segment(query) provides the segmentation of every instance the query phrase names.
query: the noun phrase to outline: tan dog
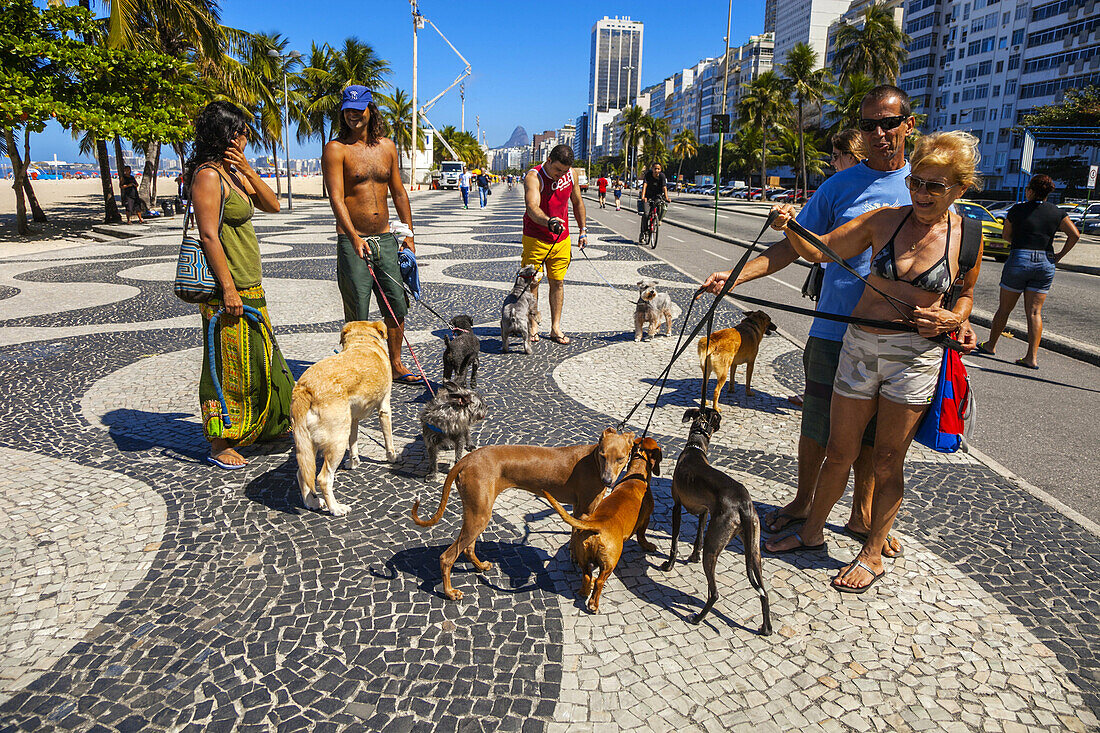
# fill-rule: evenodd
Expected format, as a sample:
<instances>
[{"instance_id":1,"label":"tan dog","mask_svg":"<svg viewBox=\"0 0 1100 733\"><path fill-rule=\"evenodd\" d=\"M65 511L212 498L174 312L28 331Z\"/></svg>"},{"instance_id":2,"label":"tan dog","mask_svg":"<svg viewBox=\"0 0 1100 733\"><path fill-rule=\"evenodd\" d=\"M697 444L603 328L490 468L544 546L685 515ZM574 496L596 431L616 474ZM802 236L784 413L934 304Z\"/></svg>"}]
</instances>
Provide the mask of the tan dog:
<instances>
[{"instance_id":1,"label":"tan dog","mask_svg":"<svg viewBox=\"0 0 1100 733\"><path fill-rule=\"evenodd\" d=\"M625 476L597 506L590 516L579 519L569 516L561 505L547 492L542 493L555 510L574 530L573 548L574 558L583 572L583 582L578 594L588 602L590 612L598 613L600 597L605 583L619 562L626 539L636 534L639 545L646 551L656 551L656 546L645 539L645 532L655 503L648 485L652 475L660 475L661 449L651 437L634 441L635 448Z\"/></svg>"},{"instance_id":2,"label":"tan dog","mask_svg":"<svg viewBox=\"0 0 1100 733\"><path fill-rule=\"evenodd\" d=\"M451 568L463 551L476 569L483 572L491 568L493 564L479 560L475 553L475 541L488 525L496 498L505 490L514 487L533 493L548 492L562 502L572 504L578 514L589 511L604 489L613 485L630 458L634 437L633 433L620 434L608 427L596 444L559 447L508 445L487 446L471 452L456 463L446 478L439 506L431 520L422 520L418 517L419 501L415 502L411 512L413 521L421 527L433 526L441 519L453 484L457 483L463 510L463 523L458 539L442 553L440 560L444 594L452 600L460 600L464 594L451 586Z\"/></svg>"},{"instance_id":3,"label":"tan dog","mask_svg":"<svg viewBox=\"0 0 1100 733\"><path fill-rule=\"evenodd\" d=\"M353 321L346 324L341 331L341 351L310 366L298 381L292 393L291 421L298 465L298 480L304 504L313 509L325 508L336 517L348 514L350 507L337 503L332 490L335 471L346 451L350 449L349 467L353 469L359 465L358 440L358 422L366 413L377 410L383 434L387 460L392 461L396 458L392 439L390 402L392 377L386 340L387 330L384 322ZM324 462L315 488L316 454L320 449Z\"/></svg>"},{"instance_id":4,"label":"tan dog","mask_svg":"<svg viewBox=\"0 0 1100 733\"><path fill-rule=\"evenodd\" d=\"M771 333L777 330L767 313L760 311L748 312L745 318L734 328L720 330L712 334L709 341L705 336L699 339L697 348L704 381L703 389L704 395L711 372L716 375L717 383L713 396L713 409L720 411L718 399L723 386L730 378L730 392L732 392L736 381L736 367L741 364L746 364L746 396L752 396L751 382L754 366L761 341L766 333ZM707 363L709 355L709 369Z\"/></svg>"}]
</instances>

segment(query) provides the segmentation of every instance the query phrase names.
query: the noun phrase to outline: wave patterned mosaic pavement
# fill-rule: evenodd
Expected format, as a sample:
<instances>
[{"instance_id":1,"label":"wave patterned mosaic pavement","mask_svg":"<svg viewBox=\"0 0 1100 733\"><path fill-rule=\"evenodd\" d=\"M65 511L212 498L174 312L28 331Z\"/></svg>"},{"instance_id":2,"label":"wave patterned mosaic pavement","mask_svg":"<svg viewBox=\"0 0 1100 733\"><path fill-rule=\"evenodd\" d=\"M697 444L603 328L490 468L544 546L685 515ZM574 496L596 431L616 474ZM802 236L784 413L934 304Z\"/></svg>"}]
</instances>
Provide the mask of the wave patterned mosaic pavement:
<instances>
[{"instance_id":1,"label":"wave patterned mosaic pavement","mask_svg":"<svg viewBox=\"0 0 1100 733\"><path fill-rule=\"evenodd\" d=\"M686 623L705 598L705 580L697 564L662 572L670 531L669 475L686 434L681 412L699 399L699 371L692 347L673 369L649 428L666 453L663 476L655 479L654 556L630 542L594 616L575 598L580 576L568 560L568 529L543 501L518 490L501 496L477 552L496 566L482 575L460 560L453 578L466 597L453 604L439 594L438 554L456 537L461 519L456 495L436 528L418 529L408 518L413 500L434 511L442 485L423 481L426 460L415 417L428 396L421 388L394 386L395 464L387 464L374 418L362 424L363 466L337 472L336 493L353 511L339 520L301 507L289 441L248 450L251 466L228 475L205 466L196 395L201 343L197 313L170 297L176 233L160 224L137 239L0 261L0 453L10 468L0 483L0 531L7 560L0 571L0 728L94 730L815 730L1084 730L1097 727L1100 642L1094 634L1100 589L1098 539L972 458L913 451L898 528L907 550L873 592L853 599L831 591L827 580L859 550L853 541L831 532L829 552L795 559L764 556L776 635L758 637L760 604L746 579L738 541L719 557L719 603L700 627ZM565 328L574 344L538 343L532 356L500 353L499 306L518 266L521 198L500 190L486 210L462 210L455 195L432 191L414 199L425 299L442 314L469 313L484 347L479 377L491 413L475 433L478 443L584 444L618 421L652 384L671 354L674 339L632 342L633 282L654 277L674 299L678 330L694 289L688 277L596 223L587 260L575 250L566 290ZM270 310L281 347L296 374L333 351L341 323L330 213L323 202L298 202L295 213L257 217ZM723 396L723 426L713 442L711 460L747 485L762 512L793 493L799 414L785 398L802 389L800 351L777 335L763 341L750 399L740 385ZM407 332L430 375L440 375L443 325L423 307L412 307ZM733 326L740 312L722 307L715 328ZM644 408L629 425L640 432L650 411ZM837 507L834 528L843 525L848 506ZM542 288L543 332L550 315Z\"/></svg>"}]
</instances>

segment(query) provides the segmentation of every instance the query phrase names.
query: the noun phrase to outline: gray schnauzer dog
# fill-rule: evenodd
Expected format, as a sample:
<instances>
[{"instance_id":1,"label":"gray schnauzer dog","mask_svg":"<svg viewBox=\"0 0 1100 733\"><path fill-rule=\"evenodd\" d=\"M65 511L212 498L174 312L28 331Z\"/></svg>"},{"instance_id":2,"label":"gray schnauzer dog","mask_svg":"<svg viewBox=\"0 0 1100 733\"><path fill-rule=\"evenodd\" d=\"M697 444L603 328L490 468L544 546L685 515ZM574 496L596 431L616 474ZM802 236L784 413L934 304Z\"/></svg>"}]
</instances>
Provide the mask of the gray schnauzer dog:
<instances>
[{"instance_id":1,"label":"gray schnauzer dog","mask_svg":"<svg viewBox=\"0 0 1100 733\"><path fill-rule=\"evenodd\" d=\"M666 330L665 335L671 336L672 310L672 301L666 293L660 293L656 290L658 282L654 280L642 280L637 283L639 295L634 316L635 335L633 341L638 342L643 340L643 328L648 326L648 335L651 340L658 332L661 319L665 321Z\"/></svg>"},{"instance_id":2,"label":"gray schnauzer dog","mask_svg":"<svg viewBox=\"0 0 1100 733\"><path fill-rule=\"evenodd\" d=\"M482 396L477 392L453 381L444 381L434 396L420 413L420 422L429 462L426 480L438 479L438 457L440 449L455 449L455 464L461 459L466 451L477 448L469 433L474 423L487 417L487 409Z\"/></svg>"},{"instance_id":3,"label":"gray schnauzer dog","mask_svg":"<svg viewBox=\"0 0 1100 733\"><path fill-rule=\"evenodd\" d=\"M535 278L539 268L533 265L526 265L517 272L513 288L502 305L501 326L502 352L506 354L509 350L509 338L514 335L522 340L524 354L532 354L531 336L533 327L537 327L541 320L541 315L531 289L536 282Z\"/></svg>"},{"instance_id":4,"label":"gray schnauzer dog","mask_svg":"<svg viewBox=\"0 0 1100 733\"><path fill-rule=\"evenodd\" d=\"M472 331L473 325L472 318L467 315L456 315L450 322L452 333L443 337L446 347L443 356L443 375L445 380L451 380L453 374L456 382L466 384L466 370L470 369L470 386L476 388L476 376L479 365L480 341Z\"/></svg>"}]
</instances>

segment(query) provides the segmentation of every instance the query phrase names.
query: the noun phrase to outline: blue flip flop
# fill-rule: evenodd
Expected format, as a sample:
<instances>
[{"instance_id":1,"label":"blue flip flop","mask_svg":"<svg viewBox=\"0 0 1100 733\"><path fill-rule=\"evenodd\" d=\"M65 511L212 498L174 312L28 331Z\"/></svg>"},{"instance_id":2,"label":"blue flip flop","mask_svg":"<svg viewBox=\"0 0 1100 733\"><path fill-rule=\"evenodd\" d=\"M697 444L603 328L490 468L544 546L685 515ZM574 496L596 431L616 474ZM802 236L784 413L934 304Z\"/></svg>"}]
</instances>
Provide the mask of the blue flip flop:
<instances>
[{"instance_id":1,"label":"blue flip flop","mask_svg":"<svg viewBox=\"0 0 1100 733\"><path fill-rule=\"evenodd\" d=\"M393 377L393 382L406 385L419 385L424 384L424 380L422 376L410 372L398 377Z\"/></svg>"},{"instance_id":2,"label":"blue flip flop","mask_svg":"<svg viewBox=\"0 0 1100 733\"><path fill-rule=\"evenodd\" d=\"M232 464L221 461L209 455L206 458L206 462L224 470L235 470L245 468L249 463L239 464Z\"/></svg>"}]
</instances>

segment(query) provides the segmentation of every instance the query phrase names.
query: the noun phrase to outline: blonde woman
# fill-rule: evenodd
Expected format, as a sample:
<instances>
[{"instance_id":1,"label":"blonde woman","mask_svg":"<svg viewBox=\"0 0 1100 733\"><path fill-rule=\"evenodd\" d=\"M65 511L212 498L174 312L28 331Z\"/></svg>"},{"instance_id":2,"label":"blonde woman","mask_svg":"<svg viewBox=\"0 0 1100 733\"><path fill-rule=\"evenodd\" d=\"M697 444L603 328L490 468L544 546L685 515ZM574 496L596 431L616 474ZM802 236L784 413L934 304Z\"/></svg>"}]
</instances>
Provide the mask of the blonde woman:
<instances>
[{"instance_id":1,"label":"blonde woman","mask_svg":"<svg viewBox=\"0 0 1100 733\"><path fill-rule=\"evenodd\" d=\"M873 451L875 485L869 535L858 557L835 577L831 585L841 592L863 593L885 574L881 553L902 501L904 458L935 391L942 355L941 347L925 338L955 331L969 318L979 266L967 271L958 299L949 310L941 303L958 275L963 219L952 210L954 202L979 184L977 139L965 132L944 132L921 137L911 158L911 173L906 178L912 205L880 208L854 219L819 238L845 260L871 251L870 281L882 291L911 305L919 333L848 325L833 386L828 444L809 515L800 531L766 544L767 551L780 552L823 546L825 521L845 487L866 426L877 410L878 424ZM872 320L899 322L903 319L882 296L867 287L851 315ZM796 252L810 261L821 262L826 256L792 230L785 231ZM774 228L784 231L795 214L789 205L776 206Z\"/></svg>"}]
</instances>

